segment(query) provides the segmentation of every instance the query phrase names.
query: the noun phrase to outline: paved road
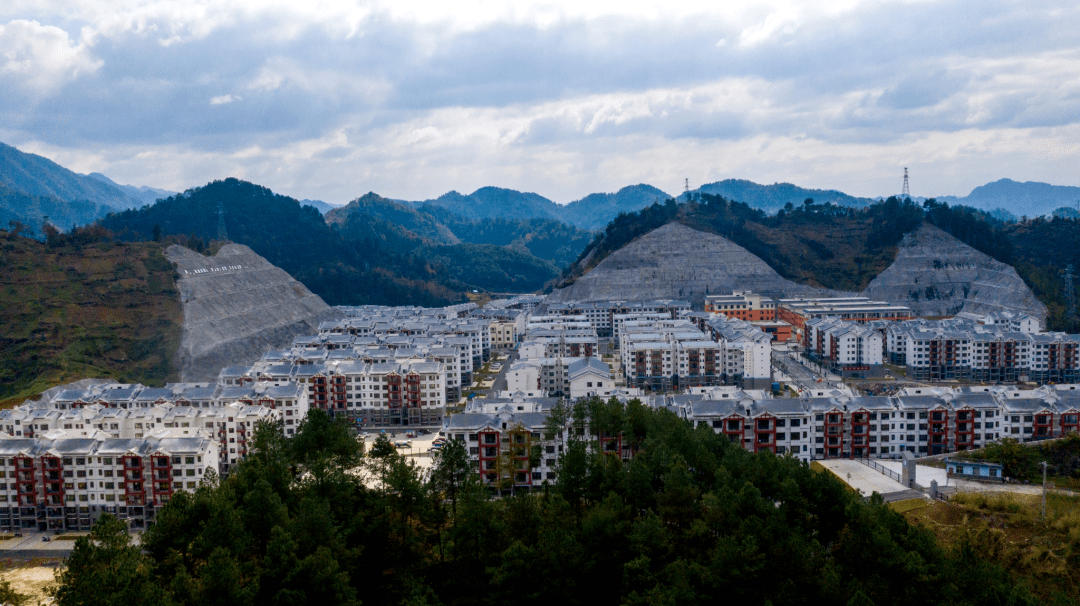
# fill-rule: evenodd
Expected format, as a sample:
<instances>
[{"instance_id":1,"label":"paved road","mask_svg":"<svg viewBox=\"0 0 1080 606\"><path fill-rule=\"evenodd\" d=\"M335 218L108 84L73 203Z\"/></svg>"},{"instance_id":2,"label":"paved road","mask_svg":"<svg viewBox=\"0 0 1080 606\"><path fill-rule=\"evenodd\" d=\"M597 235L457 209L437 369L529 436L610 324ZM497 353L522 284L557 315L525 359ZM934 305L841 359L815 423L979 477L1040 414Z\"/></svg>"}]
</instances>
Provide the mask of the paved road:
<instances>
[{"instance_id":1,"label":"paved road","mask_svg":"<svg viewBox=\"0 0 1080 606\"><path fill-rule=\"evenodd\" d=\"M780 369L783 374L789 376L794 384L803 389L818 387L828 387L841 381L834 375L826 375L832 380L819 383L817 379L826 377L802 361L797 354L790 352L774 351L774 365Z\"/></svg>"},{"instance_id":2,"label":"paved road","mask_svg":"<svg viewBox=\"0 0 1080 606\"><path fill-rule=\"evenodd\" d=\"M495 376L493 386L487 396L492 398L494 394L508 389L508 384L506 380L506 373L511 363L515 361L518 357L518 353L515 349L508 352L500 351L498 355L501 356L505 355L507 359L498 361L502 365L500 370ZM494 353L491 359L495 359Z\"/></svg>"},{"instance_id":3,"label":"paved road","mask_svg":"<svg viewBox=\"0 0 1080 606\"><path fill-rule=\"evenodd\" d=\"M865 496L868 496L874 492L882 494L894 493L908 490L904 485L857 461L846 459L832 459L819 461L822 465L850 486Z\"/></svg>"}]
</instances>

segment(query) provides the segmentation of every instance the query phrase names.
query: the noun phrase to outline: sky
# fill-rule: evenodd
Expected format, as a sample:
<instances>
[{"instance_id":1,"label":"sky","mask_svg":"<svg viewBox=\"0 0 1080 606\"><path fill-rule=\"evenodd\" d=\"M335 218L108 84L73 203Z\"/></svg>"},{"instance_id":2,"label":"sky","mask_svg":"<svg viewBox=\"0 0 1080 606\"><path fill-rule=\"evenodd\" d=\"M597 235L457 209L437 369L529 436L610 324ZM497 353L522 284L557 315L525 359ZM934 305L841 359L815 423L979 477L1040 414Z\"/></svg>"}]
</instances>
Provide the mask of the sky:
<instances>
[{"instance_id":1,"label":"sky","mask_svg":"<svg viewBox=\"0 0 1080 606\"><path fill-rule=\"evenodd\" d=\"M343 204L370 191L392 198L420 200L491 185L538 193L559 203L646 182L670 193L729 178L840 190L859 197L899 194L904 166L910 170L913 196L966 195L972 188L1001 178L1080 186L1080 3L955 1L714 2L587 2L265 0L9 0L0 4L0 140L80 172L101 172L121 183L182 190L227 177L246 179L290 196Z\"/></svg>"}]
</instances>

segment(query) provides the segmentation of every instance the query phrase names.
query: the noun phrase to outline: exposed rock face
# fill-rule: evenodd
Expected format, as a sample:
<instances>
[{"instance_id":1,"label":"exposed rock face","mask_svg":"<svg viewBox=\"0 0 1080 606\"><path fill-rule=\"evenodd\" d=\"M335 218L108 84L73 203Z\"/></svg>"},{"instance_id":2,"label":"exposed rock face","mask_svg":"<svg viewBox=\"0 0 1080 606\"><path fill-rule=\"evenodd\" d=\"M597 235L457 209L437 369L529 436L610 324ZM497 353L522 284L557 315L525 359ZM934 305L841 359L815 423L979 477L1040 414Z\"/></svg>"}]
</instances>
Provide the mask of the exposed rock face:
<instances>
[{"instance_id":1,"label":"exposed rock face","mask_svg":"<svg viewBox=\"0 0 1080 606\"><path fill-rule=\"evenodd\" d=\"M661 298L687 299L696 304L700 302L706 293L723 294L736 290L749 290L762 293L783 293L789 296L844 296L852 294L797 284L782 277L758 257L724 237L699 231L673 221L650 232L610 255L569 287L554 291L548 299L552 301L634 300Z\"/></svg>"},{"instance_id":2,"label":"exposed rock face","mask_svg":"<svg viewBox=\"0 0 1080 606\"><path fill-rule=\"evenodd\" d=\"M1046 308L1035 296L1011 266L999 262L961 242L947 233L929 224L924 225L901 240L895 261L869 284L863 294L873 299L908 305L920 316L950 316L960 312L985 313L1005 310L1025 313L1045 320Z\"/></svg>"},{"instance_id":3,"label":"exposed rock face","mask_svg":"<svg viewBox=\"0 0 1080 606\"><path fill-rule=\"evenodd\" d=\"M210 380L216 377L222 367L254 362L268 349L286 346L298 335L316 333L319 322L337 315L332 308L285 272L243 245L228 244L213 257L206 257L176 244L166 249L166 257L176 265L179 278L177 282L184 314L182 337L178 359L182 381Z\"/></svg>"}]
</instances>

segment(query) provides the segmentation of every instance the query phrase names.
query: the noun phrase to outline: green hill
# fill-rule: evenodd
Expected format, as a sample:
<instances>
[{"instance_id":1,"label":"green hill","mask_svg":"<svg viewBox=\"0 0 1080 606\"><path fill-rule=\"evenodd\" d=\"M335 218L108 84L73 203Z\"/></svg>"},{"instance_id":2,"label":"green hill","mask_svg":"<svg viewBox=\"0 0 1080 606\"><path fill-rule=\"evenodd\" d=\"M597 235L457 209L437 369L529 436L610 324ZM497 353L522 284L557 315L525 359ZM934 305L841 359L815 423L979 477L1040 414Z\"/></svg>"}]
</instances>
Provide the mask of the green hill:
<instances>
[{"instance_id":1,"label":"green hill","mask_svg":"<svg viewBox=\"0 0 1080 606\"><path fill-rule=\"evenodd\" d=\"M426 221L424 217L371 194L332 214L329 224L313 206L302 206L295 199L275 194L265 187L229 178L160 201L148 207L111 215L101 223L125 240L151 240L157 234L191 236L208 241L217 237L218 207L223 208L228 240L243 244L293 276L331 305L385 304L434 306L463 301L468 290L534 291L558 274L557 268L542 259L497 247L470 249L470 264L444 263L440 259L454 257L425 247L438 244L394 222L408 215L412 221Z\"/></svg>"},{"instance_id":2,"label":"green hill","mask_svg":"<svg viewBox=\"0 0 1080 606\"><path fill-rule=\"evenodd\" d=\"M179 345L183 314L174 282L173 269L164 257L162 244L151 242L116 244L102 228L88 227L63 236L55 234L45 243L0 229L0 329L0 401L14 402L56 385L83 378L98 377L157 385L174 375L170 361Z\"/></svg>"},{"instance_id":3,"label":"green hill","mask_svg":"<svg viewBox=\"0 0 1080 606\"><path fill-rule=\"evenodd\" d=\"M854 197L839 191L804 188L788 183L777 183L766 185L740 179L729 179L704 185L691 193L716 195L746 203L751 207L771 213L775 213L789 203L796 206L801 205L807 198L812 199L818 204L834 204L838 206L865 207L873 203L871 199Z\"/></svg>"}]
</instances>

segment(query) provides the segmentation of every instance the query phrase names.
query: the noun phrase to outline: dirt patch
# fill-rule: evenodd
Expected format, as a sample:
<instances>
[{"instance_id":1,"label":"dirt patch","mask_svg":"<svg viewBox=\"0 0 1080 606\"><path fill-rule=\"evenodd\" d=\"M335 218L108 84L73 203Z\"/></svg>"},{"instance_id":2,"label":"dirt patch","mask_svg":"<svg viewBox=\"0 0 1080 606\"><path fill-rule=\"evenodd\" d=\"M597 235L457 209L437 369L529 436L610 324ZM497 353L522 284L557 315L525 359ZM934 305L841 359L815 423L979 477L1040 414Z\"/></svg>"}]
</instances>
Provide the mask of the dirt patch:
<instances>
[{"instance_id":1,"label":"dirt patch","mask_svg":"<svg viewBox=\"0 0 1080 606\"><path fill-rule=\"evenodd\" d=\"M30 596L30 603L37 603L45 600L47 596L46 592L47 588L55 584L54 574L59 564L58 562L48 562L43 565L31 563L4 570L0 576L10 582L13 588L19 592Z\"/></svg>"}]
</instances>

